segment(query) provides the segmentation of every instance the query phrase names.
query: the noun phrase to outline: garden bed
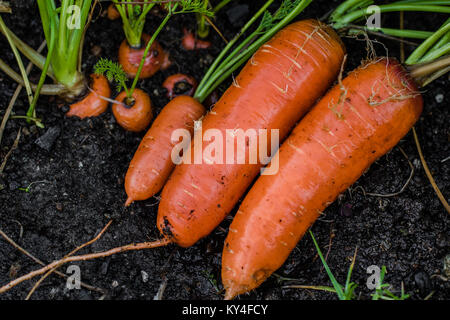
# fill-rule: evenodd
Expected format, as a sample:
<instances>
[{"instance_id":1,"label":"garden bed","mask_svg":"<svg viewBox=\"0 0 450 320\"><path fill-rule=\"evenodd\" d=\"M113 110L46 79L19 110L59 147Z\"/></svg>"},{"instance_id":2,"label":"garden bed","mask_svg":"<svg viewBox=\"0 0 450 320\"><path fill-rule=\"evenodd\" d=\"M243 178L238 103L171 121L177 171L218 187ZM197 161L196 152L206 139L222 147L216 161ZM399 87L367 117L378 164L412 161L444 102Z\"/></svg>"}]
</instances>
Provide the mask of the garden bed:
<instances>
[{"instance_id":1,"label":"garden bed","mask_svg":"<svg viewBox=\"0 0 450 320\"><path fill-rule=\"evenodd\" d=\"M101 251L125 244L159 238L159 233L155 225L158 203L157 198L135 203L128 208L123 207L126 197L123 185L127 167L144 133L130 133L117 125L110 110L100 117L84 120L64 117L67 105L55 99L41 96L36 111L46 127L42 129L19 120L8 120L0 151L0 159L4 159L22 127L18 148L10 155L0 181L0 228L20 245L41 260L49 262L60 258L98 233L110 219L115 220L102 238L83 252ZM371 290L366 287L367 269L370 265L386 266L388 272L385 279L397 293L402 284L412 299L422 299L433 293L430 299L450 299L449 283L443 279L444 259L449 253L449 216L438 199L423 170L412 134L410 132L392 151L378 161L318 219L312 230L323 251L328 254L327 262L339 281L343 283L356 247L358 251L352 280L358 284L356 292L363 299L370 299ZM107 290L106 299L153 299L163 281L167 281L163 299L222 299L220 273L222 248L230 218L212 233L188 250L174 246L116 255L108 258L80 263L82 281ZM439 188L446 195L450 189L449 158L449 78L445 75L424 89L424 111L416 127L425 157ZM179 72L189 74L199 80L225 43L212 29L209 39L214 45L208 50L186 51L181 47L182 27L195 28L195 17L186 15L173 18L157 40L170 52L173 65L149 79L140 81L138 86L149 93L156 113L168 102L161 84L167 76ZM86 35L83 70L88 74L100 56L117 60L117 50L123 38L120 20L110 21L97 10ZM298 279L297 283L305 285L331 285L311 240L307 234L276 275ZM6 23L18 36L34 48L38 47L44 39L35 0L13 3L13 15L3 15ZM273 276L260 287L240 299L337 299L336 294L304 289L283 289L278 277ZM17 276L36 269L38 265L0 238L0 284L5 284ZM33 299L98 299L103 295L86 289L68 290L63 279L51 275L34 294ZM435 30L443 18L437 15L406 13L405 28ZM349 54L346 70L354 69L367 55L364 40L343 38ZM231 19L227 8L217 17L217 26L229 40L251 14L243 11L243 17L236 22ZM4 73L0 73L0 115L3 115L16 86ZM298 18L319 18L336 5L324 0L315 0ZM375 38L386 45L374 44L378 54L400 57L400 46L392 40ZM0 299L23 299L34 284L34 280L22 284L0 296ZM390 197L365 196L364 192L387 194L398 192L409 178L410 168L399 147L404 150L415 169L414 175L403 193ZM4 37L0 37L0 57L15 67L15 60ZM147 17L145 32L151 33L161 21L162 13L154 12ZM24 114L28 107L24 89L14 108L15 113ZM238 5L249 4L249 12L255 11L250 1L238 1ZM39 72L31 72L32 81L37 83ZM381 21L393 25L397 21ZM406 45L406 51L411 52L412 47ZM222 93L228 83L219 88ZM60 269L65 273L67 265Z\"/></svg>"}]
</instances>

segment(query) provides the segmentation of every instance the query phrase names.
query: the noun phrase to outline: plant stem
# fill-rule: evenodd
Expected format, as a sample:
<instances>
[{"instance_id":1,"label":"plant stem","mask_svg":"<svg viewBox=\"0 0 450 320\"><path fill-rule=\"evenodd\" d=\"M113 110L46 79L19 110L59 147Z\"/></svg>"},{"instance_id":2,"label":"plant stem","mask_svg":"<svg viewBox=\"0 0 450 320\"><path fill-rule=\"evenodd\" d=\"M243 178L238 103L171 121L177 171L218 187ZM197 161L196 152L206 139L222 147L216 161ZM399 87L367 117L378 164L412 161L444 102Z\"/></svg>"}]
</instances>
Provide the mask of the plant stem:
<instances>
[{"instance_id":1,"label":"plant stem","mask_svg":"<svg viewBox=\"0 0 450 320\"><path fill-rule=\"evenodd\" d=\"M447 22L442 26L431 36L424 41L419 47L415 49L411 55L408 58L405 63L409 65L414 64L420 61L420 60L427 52L430 53L429 49L442 37L448 32L450 31L450 22Z\"/></svg>"},{"instance_id":2,"label":"plant stem","mask_svg":"<svg viewBox=\"0 0 450 320\"><path fill-rule=\"evenodd\" d=\"M52 25L50 35L50 42L48 48L48 52L44 67L41 73L40 79L38 83L37 87L35 91L35 94L27 112L26 115L31 118L32 117L36 118L36 116L35 107L40 94L40 92L44 83L50 63L51 59L55 46L56 39L55 30L54 20L52 20ZM32 120L27 120L28 124Z\"/></svg>"},{"instance_id":3,"label":"plant stem","mask_svg":"<svg viewBox=\"0 0 450 320\"><path fill-rule=\"evenodd\" d=\"M16 82L21 85L25 87L25 82L23 78L3 61L4 60L0 59L0 69L4 72ZM57 84L50 84L46 85L43 85L41 90L41 94L44 95L59 95L66 91L65 90L64 86ZM35 91L37 87L37 85L30 82L31 90Z\"/></svg>"},{"instance_id":4,"label":"plant stem","mask_svg":"<svg viewBox=\"0 0 450 320\"><path fill-rule=\"evenodd\" d=\"M417 4L401 4L394 3L390 4L382 5L378 6L380 13L392 12L397 11L408 11L431 12L450 13L450 7L448 6L431 5ZM362 9L356 10L338 18L334 23L333 28L339 29L352 22L365 16L369 14L368 8L364 8Z\"/></svg>"},{"instance_id":5,"label":"plant stem","mask_svg":"<svg viewBox=\"0 0 450 320\"><path fill-rule=\"evenodd\" d=\"M428 76L438 71L446 68L450 66L450 55L447 56L442 58L434 61L416 65L408 68L410 72L410 76L415 79L418 79L423 77Z\"/></svg>"},{"instance_id":6,"label":"plant stem","mask_svg":"<svg viewBox=\"0 0 450 320\"><path fill-rule=\"evenodd\" d=\"M362 5L362 3L366 1L364 0L348 0L343 2L333 11L333 12L330 16L330 21L336 21L342 16L346 13L352 11L353 8L358 5ZM370 4L374 3L370 0Z\"/></svg>"},{"instance_id":7,"label":"plant stem","mask_svg":"<svg viewBox=\"0 0 450 320\"><path fill-rule=\"evenodd\" d=\"M207 94L200 98L200 93L204 90L203 88L206 84L210 78L212 74L216 71L218 65L228 52L234 45L240 37L265 11L273 2L275 0L268 0L258 11L241 29L238 34L236 34L232 40L228 43L215 60L208 70L198 86L196 92L194 96L198 101L202 102L207 96ZM234 56L238 53L235 49L228 57L229 58Z\"/></svg>"},{"instance_id":8,"label":"plant stem","mask_svg":"<svg viewBox=\"0 0 450 320\"><path fill-rule=\"evenodd\" d=\"M223 0L213 8L213 12L216 13L219 11L230 2L233 0Z\"/></svg>"},{"instance_id":9,"label":"plant stem","mask_svg":"<svg viewBox=\"0 0 450 320\"><path fill-rule=\"evenodd\" d=\"M421 63L432 61L440 57L450 53L450 43L447 43L447 44L429 52L422 58L420 60Z\"/></svg>"},{"instance_id":10,"label":"plant stem","mask_svg":"<svg viewBox=\"0 0 450 320\"><path fill-rule=\"evenodd\" d=\"M153 34L151 38L147 44L137 72L132 84L132 85L127 95L128 98L132 98L131 97L136 86L140 75L142 71L145 61L145 60L152 45L156 38L162 30L172 16L172 12L169 12ZM173 9L174 11L177 5L176 3Z\"/></svg>"},{"instance_id":11,"label":"plant stem","mask_svg":"<svg viewBox=\"0 0 450 320\"><path fill-rule=\"evenodd\" d=\"M30 104L32 103L33 95L29 80L26 71L19 53L8 31L7 30L3 20L1 16L0 17L0 27L3 31L10 45L18 64L25 86L27 92L27 96Z\"/></svg>"},{"instance_id":12,"label":"plant stem","mask_svg":"<svg viewBox=\"0 0 450 320\"><path fill-rule=\"evenodd\" d=\"M5 26L5 29L0 28L1 33L6 36L7 31L19 51L37 67L42 70L45 64L46 58L37 52L25 43L13 33L10 29ZM47 72L48 76L55 80L55 76L54 75L51 66Z\"/></svg>"},{"instance_id":13,"label":"plant stem","mask_svg":"<svg viewBox=\"0 0 450 320\"><path fill-rule=\"evenodd\" d=\"M417 30L413 30L403 29L403 30L391 28L382 28L364 27L368 30L373 31L378 31L391 36L397 37L401 37L417 39L425 39L429 37L434 33L432 32Z\"/></svg>"},{"instance_id":14,"label":"plant stem","mask_svg":"<svg viewBox=\"0 0 450 320\"><path fill-rule=\"evenodd\" d=\"M197 24L198 28L197 29L197 33L200 38L205 38L208 36L209 32L209 28L206 24L206 20L204 15L202 14L197 13L196 15L197 17ZM203 8L206 10L209 4L209 1L205 0L203 4Z\"/></svg>"},{"instance_id":15,"label":"plant stem","mask_svg":"<svg viewBox=\"0 0 450 320\"><path fill-rule=\"evenodd\" d=\"M145 3L142 11L136 19L134 8L134 4L126 3L119 4L117 0L113 0L120 15L122 20L124 33L128 43L131 47L135 48L139 48L141 45L142 34L145 22L145 18L149 11L154 7L155 3ZM125 2L131 2L133 1L127 0Z\"/></svg>"},{"instance_id":16,"label":"plant stem","mask_svg":"<svg viewBox=\"0 0 450 320\"><path fill-rule=\"evenodd\" d=\"M308 6L312 0L302 0L294 9L272 28L266 32L246 49L229 61L226 65L218 67L200 90L198 88L194 96L196 98L201 102L228 76L253 55L259 47L267 41L277 32L287 24ZM236 56L236 51L231 54Z\"/></svg>"}]
</instances>

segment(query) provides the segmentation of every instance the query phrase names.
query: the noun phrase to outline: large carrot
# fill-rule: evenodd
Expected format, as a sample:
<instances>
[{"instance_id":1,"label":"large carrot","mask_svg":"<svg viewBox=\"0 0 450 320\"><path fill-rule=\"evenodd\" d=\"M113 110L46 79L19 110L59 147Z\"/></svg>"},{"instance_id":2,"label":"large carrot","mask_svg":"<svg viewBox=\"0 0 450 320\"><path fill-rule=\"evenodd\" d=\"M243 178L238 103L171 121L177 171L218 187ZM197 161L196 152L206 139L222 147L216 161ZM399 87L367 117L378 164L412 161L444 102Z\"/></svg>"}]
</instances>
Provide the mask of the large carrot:
<instances>
[{"instance_id":1,"label":"large carrot","mask_svg":"<svg viewBox=\"0 0 450 320\"><path fill-rule=\"evenodd\" d=\"M203 120L203 130L213 129L220 130L225 137L227 129L269 129L279 129L279 136L282 140L301 117L323 93L334 80L339 72L342 63L345 50L337 34L330 28L315 20L306 20L291 24L279 32L268 42L259 49L237 77L234 83L224 94L209 114ZM161 232L179 245L185 247L191 246L198 240L211 232L231 210L260 171L262 164L237 164L237 151L234 156L234 164L210 164L205 161L201 164L182 164L176 167L163 190L158 212L157 225ZM258 153L251 143L246 152ZM203 151L210 143L203 142Z\"/></svg>"},{"instance_id":2,"label":"large carrot","mask_svg":"<svg viewBox=\"0 0 450 320\"><path fill-rule=\"evenodd\" d=\"M414 82L403 67L394 59L381 58L363 65L349 74L345 79L328 92L312 110L301 121L282 145L275 157L278 157L280 169L276 175L261 176L248 193L238 211L231 225L225 242L222 259L222 279L226 292L225 298L229 299L255 288L281 266L297 243L325 208L335 200L337 196L355 182L373 162L397 144L418 119L422 109L422 98Z\"/></svg>"}]
</instances>

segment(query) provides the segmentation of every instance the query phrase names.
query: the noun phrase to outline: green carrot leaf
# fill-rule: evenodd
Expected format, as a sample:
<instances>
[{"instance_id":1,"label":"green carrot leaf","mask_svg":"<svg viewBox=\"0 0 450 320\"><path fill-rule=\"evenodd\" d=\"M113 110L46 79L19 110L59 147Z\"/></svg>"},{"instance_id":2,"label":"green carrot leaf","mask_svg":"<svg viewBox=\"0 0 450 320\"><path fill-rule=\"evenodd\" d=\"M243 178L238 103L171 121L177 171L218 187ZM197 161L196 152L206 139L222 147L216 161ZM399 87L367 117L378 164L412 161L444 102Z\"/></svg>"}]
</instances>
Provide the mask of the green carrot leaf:
<instances>
[{"instance_id":1,"label":"green carrot leaf","mask_svg":"<svg viewBox=\"0 0 450 320\"><path fill-rule=\"evenodd\" d=\"M114 62L108 59L104 58L100 58L94 67L94 73L98 75L105 75L108 80L112 82L115 82L117 91L119 92L123 89L127 89L126 85L127 77L125 72L122 66L118 62Z\"/></svg>"}]
</instances>

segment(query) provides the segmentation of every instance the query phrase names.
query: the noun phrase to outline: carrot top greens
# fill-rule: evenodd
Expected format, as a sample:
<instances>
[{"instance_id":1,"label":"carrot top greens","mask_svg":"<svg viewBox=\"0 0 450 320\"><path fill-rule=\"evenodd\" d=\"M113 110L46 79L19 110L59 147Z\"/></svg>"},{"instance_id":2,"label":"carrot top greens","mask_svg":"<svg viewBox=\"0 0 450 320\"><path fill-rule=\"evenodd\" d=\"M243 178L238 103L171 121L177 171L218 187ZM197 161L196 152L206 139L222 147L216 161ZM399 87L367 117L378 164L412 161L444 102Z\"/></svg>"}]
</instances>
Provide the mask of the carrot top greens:
<instances>
[{"instance_id":1,"label":"carrot top greens","mask_svg":"<svg viewBox=\"0 0 450 320\"><path fill-rule=\"evenodd\" d=\"M268 0L250 20L244 25L240 31L225 47L210 67L200 83L194 95L197 100L202 102L226 79L255 53L257 49L267 41L277 32L291 21L307 7L313 0L284 0L276 12L272 15L267 9L275 0ZM259 26L244 39L241 43L237 44L239 38L262 16Z\"/></svg>"},{"instance_id":2,"label":"carrot top greens","mask_svg":"<svg viewBox=\"0 0 450 320\"><path fill-rule=\"evenodd\" d=\"M124 90L128 93L128 88L126 85L127 77L125 72L121 64L117 63L105 58L101 58L94 67L94 73L98 75L105 75L107 79L111 82L115 82L117 92Z\"/></svg>"},{"instance_id":3,"label":"carrot top greens","mask_svg":"<svg viewBox=\"0 0 450 320\"><path fill-rule=\"evenodd\" d=\"M128 89L124 76L122 73L123 69L116 64L106 59L101 59L96 66L96 73L104 74L105 73L110 80L114 79L117 84L118 88L123 88L127 94L127 98L131 99L144 65L147 56L152 45L172 16L179 14L198 13L208 16L213 16L213 12L205 8L204 4L208 0L182 0L165 3L164 7L167 12L166 16L152 35L146 46L136 74L133 80L131 87ZM148 7L144 7L142 14L148 12ZM129 15L130 15L135 11L131 11L132 6L128 4L130 10ZM124 27L128 22L128 20L124 20ZM122 14L125 8L121 6ZM119 9L118 1L114 1L117 3ZM119 5L124 6L124 4ZM141 36L142 28L140 34Z\"/></svg>"},{"instance_id":4,"label":"carrot top greens","mask_svg":"<svg viewBox=\"0 0 450 320\"><path fill-rule=\"evenodd\" d=\"M335 29L350 29L358 27L361 28L361 26L355 26L353 23L358 21L371 15L375 12L373 6L374 0L346 0L339 5L331 14L329 20ZM403 0L376 6L380 13L407 11L431 12L442 13L450 13L450 4L448 0ZM369 26L364 26L365 30L380 32L389 36L410 38L425 39L431 36L433 32L418 30L412 30Z\"/></svg>"},{"instance_id":5,"label":"carrot top greens","mask_svg":"<svg viewBox=\"0 0 450 320\"><path fill-rule=\"evenodd\" d=\"M57 85L45 86L45 94L51 94L64 95L68 98L76 97L84 91L84 77L81 71L81 59L84 35L89 18L92 0L61 0L58 8L56 0L37 0L42 25L48 49L47 57L42 56L22 41L16 36L1 22L0 30L7 38L13 51L19 50L34 64L42 70L38 85L31 86L26 74L23 69L23 64L19 55L14 52L18 62L22 77L18 77L14 71L0 60L0 68L17 81L26 85L30 104L27 114L28 120L35 118L35 107L46 77L48 76L57 82ZM35 94L29 93L32 86Z\"/></svg>"}]
</instances>

